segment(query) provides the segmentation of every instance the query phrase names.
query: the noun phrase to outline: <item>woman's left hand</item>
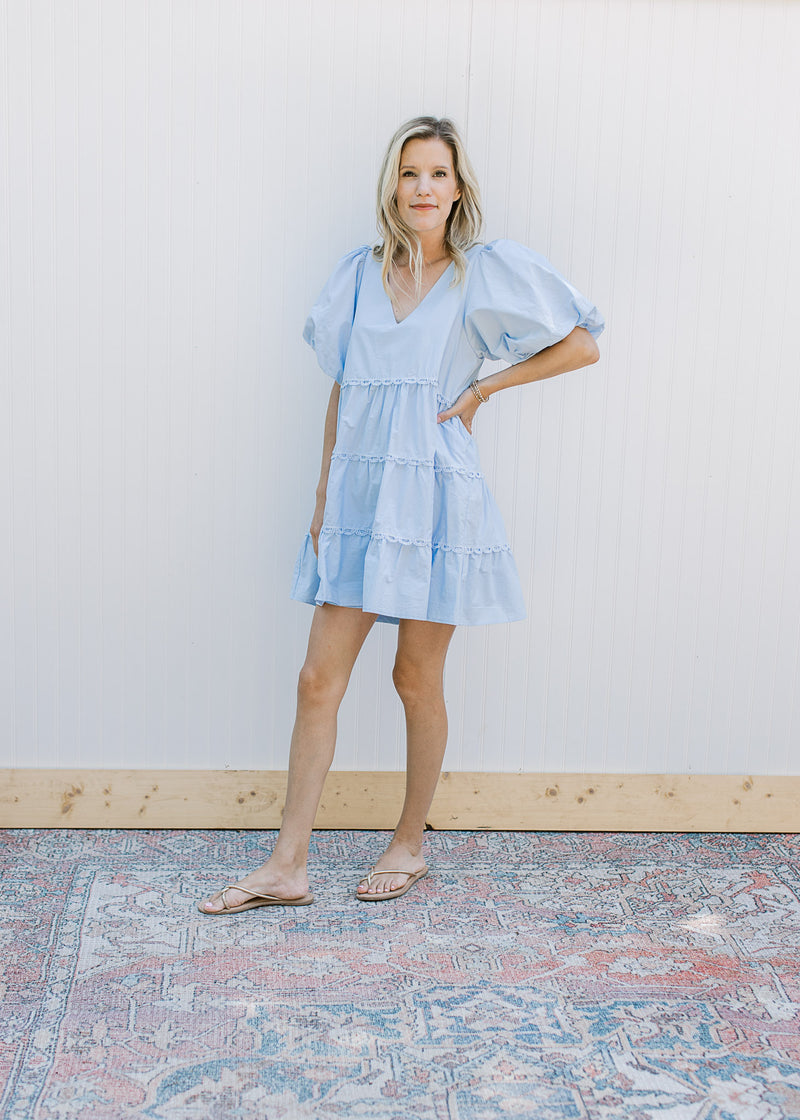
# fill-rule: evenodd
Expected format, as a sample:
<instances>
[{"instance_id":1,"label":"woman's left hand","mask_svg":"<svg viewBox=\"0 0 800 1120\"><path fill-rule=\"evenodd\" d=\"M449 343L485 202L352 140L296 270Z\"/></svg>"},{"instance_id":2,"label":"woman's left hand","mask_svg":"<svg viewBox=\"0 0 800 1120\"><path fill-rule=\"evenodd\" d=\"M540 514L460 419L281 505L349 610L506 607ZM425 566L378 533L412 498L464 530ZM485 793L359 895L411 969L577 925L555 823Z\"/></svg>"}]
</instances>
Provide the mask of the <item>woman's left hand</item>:
<instances>
[{"instance_id":1,"label":"woman's left hand","mask_svg":"<svg viewBox=\"0 0 800 1120\"><path fill-rule=\"evenodd\" d=\"M468 386L456 400L450 408L438 414L436 422L441 423L457 415L469 434L472 434L472 426L475 415L481 404Z\"/></svg>"}]
</instances>

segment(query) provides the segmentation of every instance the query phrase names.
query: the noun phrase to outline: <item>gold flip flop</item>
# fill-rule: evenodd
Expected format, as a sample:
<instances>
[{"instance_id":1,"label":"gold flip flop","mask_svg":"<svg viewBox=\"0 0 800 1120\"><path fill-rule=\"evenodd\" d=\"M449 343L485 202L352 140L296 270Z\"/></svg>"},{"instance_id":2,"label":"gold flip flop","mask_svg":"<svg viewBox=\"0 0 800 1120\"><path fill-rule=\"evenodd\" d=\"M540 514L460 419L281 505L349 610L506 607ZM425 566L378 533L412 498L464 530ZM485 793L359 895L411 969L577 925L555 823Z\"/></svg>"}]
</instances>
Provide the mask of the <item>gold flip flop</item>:
<instances>
[{"instance_id":1,"label":"gold flip flop","mask_svg":"<svg viewBox=\"0 0 800 1120\"><path fill-rule=\"evenodd\" d=\"M309 893L300 898L290 899L269 895L261 895L237 884L229 884L219 892L223 905L223 909L215 911L206 910L200 903L197 908L202 914L213 917L236 913L261 906L300 906L312 904L314 900L313 894ZM232 888L252 895L252 900L233 907L227 905L226 892Z\"/></svg>"},{"instance_id":2,"label":"gold flip flop","mask_svg":"<svg viewBox=\"0 0 800 1120\"><path fill-rule=\"evenodd\" d=\"M400 888L378 894L367 894L356 891L357 898L361 901L367 902L382 901L399 897L404 894L420 879L428 874L429 869L426 867L415 873L402 870L384 869L376 870L374 866L360 882L366 881L367 885L371 885L372 879L378 875L392 875L401 874L409 877L406 883Z\"/></svg>"}]
</instances>

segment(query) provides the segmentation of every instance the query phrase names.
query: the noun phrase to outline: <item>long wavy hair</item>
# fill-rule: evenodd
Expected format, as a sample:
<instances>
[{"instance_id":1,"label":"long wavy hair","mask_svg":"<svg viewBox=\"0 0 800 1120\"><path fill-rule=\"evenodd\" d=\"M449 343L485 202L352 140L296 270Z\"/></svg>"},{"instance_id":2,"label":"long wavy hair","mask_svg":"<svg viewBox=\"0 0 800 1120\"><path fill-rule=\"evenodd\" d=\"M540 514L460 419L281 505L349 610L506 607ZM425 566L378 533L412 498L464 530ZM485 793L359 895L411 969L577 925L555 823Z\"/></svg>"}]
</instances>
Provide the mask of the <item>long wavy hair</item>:
<instances>
[{"instance_id":1,"label":"long wavy hair","mask_svg":"<svg viewBox=\"0 0 800 1120\"><path fill-rule=\"evenodd\" d=\"M461 192L460 198L454 202L446 224L444 246L454 263L454 283L459 283L467 273L465 251L478 240L483 222L479 188L475 174L455 124L450 119L421 116L407 121L398 128L389 143L382 165L377 188L377 224L382 239L373 251L375 257L382 262L382 278L385 289L390 296L389 278L398 259L407 252L411 271L418 289L422 286L423 254L421 244L415 232L401 219L397 204L399 172L403 147L409 140L437 138L447 143L451 151L456 182Z\"/></svg>"}]
</instances>

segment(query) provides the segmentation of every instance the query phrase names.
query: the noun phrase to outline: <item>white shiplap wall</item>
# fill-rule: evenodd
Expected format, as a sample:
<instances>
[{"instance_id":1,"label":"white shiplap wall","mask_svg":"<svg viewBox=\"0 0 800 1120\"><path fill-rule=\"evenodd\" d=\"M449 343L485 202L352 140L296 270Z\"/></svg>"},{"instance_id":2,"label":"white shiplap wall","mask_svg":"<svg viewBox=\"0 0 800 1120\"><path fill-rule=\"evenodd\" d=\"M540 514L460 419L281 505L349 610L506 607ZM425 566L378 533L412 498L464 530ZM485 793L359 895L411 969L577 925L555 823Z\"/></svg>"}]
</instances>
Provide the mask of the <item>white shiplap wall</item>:
<instances>
[{"instance_id":1,"label":"white shiplap wall","mask_svg":"<svg viewBox=\"0 0 800 1120\"><path fill-rule=\"evenodd\" d=\"M530 606L528 623L457 632L447 670L451 769L797 774L800 588L800 490L796 449L800 396L795 340L800 279L797 201L800 143L800 4L733 0L238 0L1 0L0 5L0 611L0 766L283 768L310 610L287 600L294 555L311 512L328 384L299 338L306 311L339 253L374 236L373 187L384 142L399 121L418 112L453 115L463 127L486 193L487 238L509 235L544 251L608 316L601 362L588 370L496 397L477 422L483 461L507 520ZM395 629L376 627L341 712L339 769L401 768L403 722L389 682Z\"/></svg>"}]
</instances>

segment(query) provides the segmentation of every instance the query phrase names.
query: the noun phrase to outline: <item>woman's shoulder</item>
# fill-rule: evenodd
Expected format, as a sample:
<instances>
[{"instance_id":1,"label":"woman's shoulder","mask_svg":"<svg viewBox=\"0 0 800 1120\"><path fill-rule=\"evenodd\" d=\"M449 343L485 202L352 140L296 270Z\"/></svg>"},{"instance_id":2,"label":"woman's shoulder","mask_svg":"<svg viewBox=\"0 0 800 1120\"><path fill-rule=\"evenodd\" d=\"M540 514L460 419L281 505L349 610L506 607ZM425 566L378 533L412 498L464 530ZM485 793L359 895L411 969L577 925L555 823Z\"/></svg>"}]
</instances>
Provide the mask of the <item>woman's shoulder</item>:
<instances>
[{"instance_id":1,"label":"woman's shoulder","mask_svg":"<svg viewBox=\"0 0 800 1120\"><path fill-rule=\"evenodd\" d=\"M584 326L596 337L603 328L603 321L598 310L551 263L544 255L518 242L504 238L474 247L466 303L465 322L475 335L474 348L479 354L502 360L518 361L564 338L576 326Z\"/></svg>"},{"instance_id":2,"label":"woman's shoulder","mask_svg":"<svg viewBox=\"0 0 800 1120\"><path fill-rule=\"evenodd\" d=\"M369 244L364 244L348 251L342 259L358 259L366 257L373 250L373 246Z\"/></svg>"},{"instance_id":3,"label":"woman's shoulder","mask_svg":"<svg viewBox=\"0 0 800 1120\"><path fill-rule=\"evenodd\" d=\"M485 299L488 293L503 293L521 283L526 286L537 281L543 271L549 269L549 264L541 254L514 240L502 238L472 246L466 253L469 262L468 279L468 303L470 298Z\"/></svg>"},{"instance_id":4,"label":"woman's shoulder","mask_svg":"<svg viewBox=\"0 0 800 1120\"><path fill-rule=\"evenodd\" d=\"M371 245L361 245L344 253L335 263L330 270L319 298L317 304L326 305L352 298L353 290L359 286L360 275L363 270L365 261L371 250Z\"/></svg>"},{"instance_id":5,"label":"woman's shoulder","mask_svg":"<svg viewBox=\"0 0 800 1120\"><path fill-rule=\"evenodd\" d=\"M503 238L474 246L467 252L470 259L470 287L475 292L486 290L495 292L516 289L518 293L525 289L549 290L553 286L567 283L565 279L545 255L540 252L512 239Z\"/></svg>"},{"instance_id":6,"label":"woman's shoulder","mask_svg":"<svg viewBox=\"0 0 800 1120\"><path fill-rule=\"evenodd\" d=\"M531 264L546 263L546 258L539 252L517 241L506 238L499 238L486 243L477 243L467 250L467 256L472 263L484 268L497 268L530 267Z\"/></svg>"},{"instance_id":7,"label":"woman's shoulder","mask_svg":"<svg viewBox=\"0 0 800 1120\"><path fill-rule=\"evenodd\" d=\"M360 277L370 246L362 245L343 254L336 263L329 275L319 296L311 309L303 331L304 340L315 350L321 369L340 382L360 284Z\"/></svg>"},{"instance_id":8,"label":"woman's shoulder","mask_svg":"<svg viewBox=\"0 0 800 1120\"><path fill-rule=\"evenodd\" d=\"M347 271L352 270L363 264L365 260L372 250L372 245L365 244L348 250L336 261L333 271Z\"/></svg>"}]
</instances>

